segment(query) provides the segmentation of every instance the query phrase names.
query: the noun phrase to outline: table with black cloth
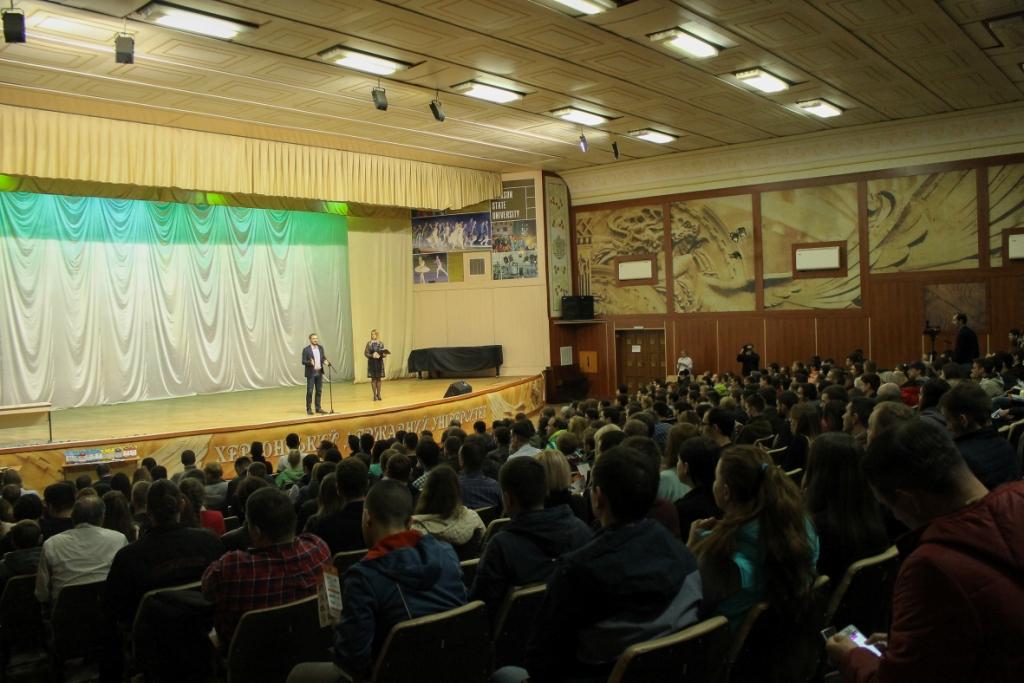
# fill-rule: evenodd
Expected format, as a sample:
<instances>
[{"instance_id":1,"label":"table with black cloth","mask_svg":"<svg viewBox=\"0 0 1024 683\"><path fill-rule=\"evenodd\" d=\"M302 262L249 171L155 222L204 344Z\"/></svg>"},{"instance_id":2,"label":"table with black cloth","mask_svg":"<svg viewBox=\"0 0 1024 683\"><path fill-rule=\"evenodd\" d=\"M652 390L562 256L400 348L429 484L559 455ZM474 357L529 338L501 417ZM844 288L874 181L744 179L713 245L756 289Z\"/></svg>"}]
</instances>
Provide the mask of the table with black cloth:
<instances>
[{"instance_id":1,"label":"table with black cloth","mask_svg":"<svg viewBox=\"0 0 1024 683\"><path fill-rule=\"evenodd\" d=\"M416 372L419 378L424 370L428 373L428 377L448 373L458 375L494 367L496 376L498 376L503 362L502 345L490 345L488 346L450 347L438 347L413 350L409 355L408 366L410 372Z\"/></svg>"}]
</instances>

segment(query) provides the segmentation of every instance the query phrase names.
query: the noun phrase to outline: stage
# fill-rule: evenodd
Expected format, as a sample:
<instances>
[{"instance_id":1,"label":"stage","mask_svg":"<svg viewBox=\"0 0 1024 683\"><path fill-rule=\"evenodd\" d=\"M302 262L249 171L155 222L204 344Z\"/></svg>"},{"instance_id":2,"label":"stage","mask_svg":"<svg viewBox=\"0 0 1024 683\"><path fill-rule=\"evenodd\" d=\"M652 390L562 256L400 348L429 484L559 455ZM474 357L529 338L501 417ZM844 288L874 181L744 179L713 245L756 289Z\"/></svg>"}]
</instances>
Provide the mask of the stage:
<instances>
[{"instance_id":1,"label":"stage","mask_svg":"<svg viewBox=\"0 0 1024 683\"><path fill-rule=\"evenodd\" d=\"M263 441L267 456L284 454L284 436L291 431L300 434L303 452L315 451L316 443L325 438L344 446L348 435L372 431L377 438L392 436L397 430L441 432L452 419L459 419L468 431L474 420L492 421L520 413L535 414L543 404L543 379L540 375L529 377L487 377L470 379L473 393L447 399L442 398L452 379L386 381L382 388L383 401L373 402L369 384L335 383L332 390L335 414L307 416L305 412L305 385L301 386L190 396L177 398L60 410L52 413L54 443L46 443L46 426L0 430L0 467L18 467L27 488L40 490L53 481L92 471L94 459L113 460L114 470L134 470L140 458L153 456L172 473L180 468L179 455L184 448L195 450L200 465L212 459L221 463L227 476L233 476L233 459L247 452L251 441ZM323 410L330 410L330 394L325 384L323 396Z\"/></svg>"}]
</instances>

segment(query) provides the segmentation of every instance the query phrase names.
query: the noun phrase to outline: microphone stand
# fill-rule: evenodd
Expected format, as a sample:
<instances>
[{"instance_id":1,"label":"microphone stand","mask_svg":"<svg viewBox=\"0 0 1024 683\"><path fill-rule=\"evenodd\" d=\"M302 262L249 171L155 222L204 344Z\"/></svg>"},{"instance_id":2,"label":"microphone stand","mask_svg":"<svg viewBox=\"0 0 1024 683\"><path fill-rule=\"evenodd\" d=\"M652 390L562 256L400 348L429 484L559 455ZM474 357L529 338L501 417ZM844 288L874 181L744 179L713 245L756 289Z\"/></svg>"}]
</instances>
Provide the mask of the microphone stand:
<instances>
[{"instance_id":1,"label":"microphone stand","mask_svg":"<svg viewBox=\"0 0 1024 683\"><path fill-rule=\"evenodd\" d=\"M328 375L329 397L330 408L329 413L334 415L333 402L333 382L332 378L333 370L333 364L328 365Z\"/></svg>"}]
</instances>

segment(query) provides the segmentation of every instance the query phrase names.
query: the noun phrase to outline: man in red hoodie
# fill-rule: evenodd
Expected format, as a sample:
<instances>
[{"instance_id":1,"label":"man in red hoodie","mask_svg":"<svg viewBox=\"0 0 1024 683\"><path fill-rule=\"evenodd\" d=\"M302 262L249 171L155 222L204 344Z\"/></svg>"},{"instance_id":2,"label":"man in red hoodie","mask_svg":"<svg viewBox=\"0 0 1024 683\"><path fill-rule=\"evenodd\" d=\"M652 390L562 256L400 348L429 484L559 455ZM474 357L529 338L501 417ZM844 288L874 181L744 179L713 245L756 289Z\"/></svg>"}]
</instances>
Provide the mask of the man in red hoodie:
<instances>
[{"instance_id":1,"label":"man in red hoodie","mask_svg":"<svg viewBox=\"0 0 1024 683\"><path fill-rule=\"evenodd\" d=\"M894 587L890 633L874 635L869 639L883 650L881 658L840 635L827 643L829 659L839 666L844 681L956 683L981 680L989 683L1021 681L1024 662L1024 482L1007 483L991 494L970 471L948 433L931 422L913 419L880 433L871 443L863 467L877 498L912 530L898 542L903 561Z\"/></svg>"}]
</instances>

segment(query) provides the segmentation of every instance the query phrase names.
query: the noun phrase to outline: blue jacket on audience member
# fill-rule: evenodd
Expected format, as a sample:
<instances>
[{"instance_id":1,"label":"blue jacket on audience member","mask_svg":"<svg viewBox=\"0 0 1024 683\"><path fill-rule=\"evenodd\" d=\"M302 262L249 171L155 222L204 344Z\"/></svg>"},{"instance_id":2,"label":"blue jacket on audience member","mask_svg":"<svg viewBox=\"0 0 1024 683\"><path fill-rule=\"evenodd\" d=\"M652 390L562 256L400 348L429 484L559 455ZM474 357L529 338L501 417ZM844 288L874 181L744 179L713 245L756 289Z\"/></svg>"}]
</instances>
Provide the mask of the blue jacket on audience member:
<instances>
[{"instance_id":1,"label":"blue jacket on audience member","mask_svg":"<svg viewBox=\"0 0 1024 683\"><path fill-rule=\"evenodd\" d=\"M410 530L384 538L360 562L348 569L344 577L341 620L335 631L334 658L337 665L352 674L366 673L370 670L392 627L399 622L456 608L466 603L466 592L458 559L451 546L432 537Z\"/></svg>"},{"instance_id":2,"label":"blue jacket on audience member","mask_svg":"<svg viewBox=\"0 0 1024 683\"><path fill-rule=\"evenodd\" d=\"M492 617L496 614L511 587L546 581L553 571L559 556L584 546L593 536L593 532L585 523L578 519L566 504L550 508L519 513L489 541L479 562L470 594L470 599L484 601Z\"/></svg>"},{"instance_id":3,"label":"blue jacket on audience member","mask_svg":"<svg viewBox=\"0 0 1024 683\"><path fill-rule=\"evenodd\" d=\"M953 438L955 444L972 472L990 491L1001 485L1021 478L1021 462L1010 442L990 426Z\"/></svg>"},{"instance_id":4,"label":"blue jacket on audience member","mask_svg":"<svg viewBox=\"0 0 1024 683\"><path fill-rule=\"evenodd\" d=\"M645 519L635 523L608 527L597 533L591 542L577 550L562 556L548 582L547 595L534 623L527 651L526 661L531 683L548 683L554 681L605 681L619 656L629 645L670 634L696 623L702 596L702 584L695 556L657 521Z\"/></svg>"}]
</instances>

